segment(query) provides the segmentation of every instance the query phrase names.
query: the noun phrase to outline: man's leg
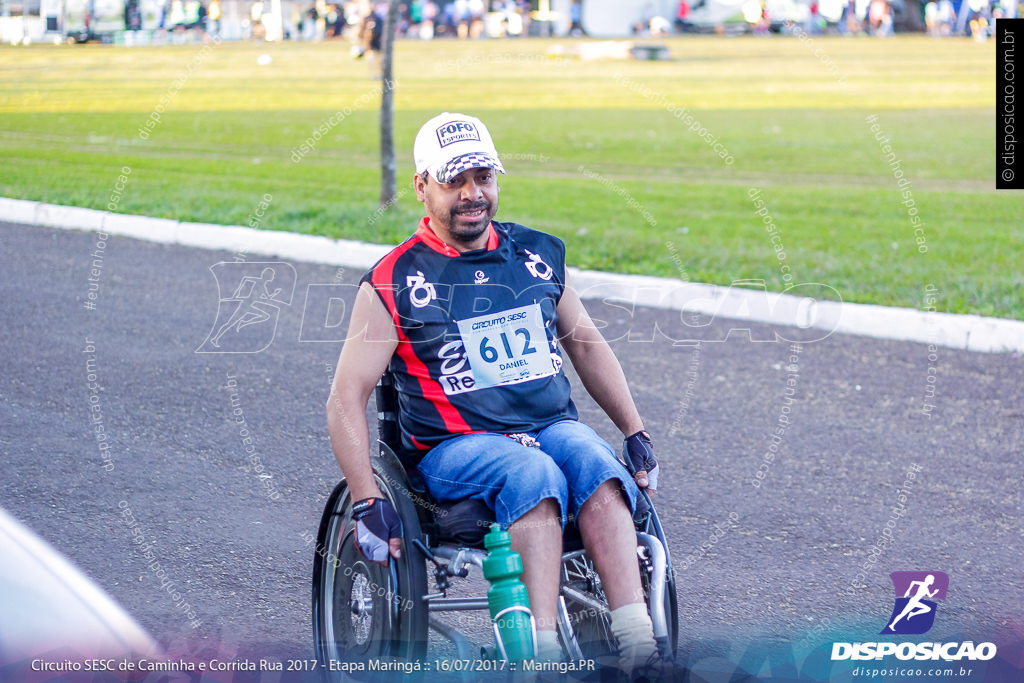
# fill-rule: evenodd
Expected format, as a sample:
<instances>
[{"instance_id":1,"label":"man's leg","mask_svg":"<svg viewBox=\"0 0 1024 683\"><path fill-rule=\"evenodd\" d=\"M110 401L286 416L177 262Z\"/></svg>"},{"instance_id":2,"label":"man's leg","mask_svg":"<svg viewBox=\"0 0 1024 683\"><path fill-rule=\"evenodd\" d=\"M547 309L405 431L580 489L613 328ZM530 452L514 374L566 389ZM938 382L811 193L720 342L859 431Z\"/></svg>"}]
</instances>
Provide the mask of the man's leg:
<instances>
[{"instance_id":1,"label":"man's leg","mask_svg":"<svg viewBox=\"0 0 1024 683\"><path fill-rule=\"evenodd\" d=\"M641 585L636 549L636 537L631 514L622 496L619 480L606 480L581 507L577 522L586 549L598 572L611 614L610 627L619 647L620 665L628 674L647 664L657 651L651 619L648 613Z\"/></svg>"},{"instance_id":2,"label":"man's leg","mask_svg":"<svg viewBox=\"0 0 1024 683\"><path fill-rule=\"evenodd\" d=\"M585 546L598 571L611 609L643 601L636 551L636 535L629 503L639 492L622 464L615 458L612 448L589 427L576 421L562 421L543 430L539 436L542 449L549 454L565 476L570 492L570 514L574 514Z\"/></svg>"},{"instance_id":3,"label":"man's leg","mask_svg":"<svg viewBox=\"0 0 1024 683\"><path fill-rule=\"evenodd\" d=\"M559 506L554 498L545 498L535 507L509 526L512 550L521 554L524 570L521 578L527 589L538 632L537 657L544 659L557 659L559 654L555 636L557 596L559 592L562 543L562 531Z\"/></svg>"},{"instance_id":4,"label":"man's leg","mask_svg":"<svg viewBox=\"0 0 1024 683\"><path fill-rule=\"evenodd\" d=\"M440 502L459 500L470 497L481 499L494 510L497 521L508 526L513 549L521 554L524 568L522 579L528 590L531 606L538 628L538 655L547 659L557 658L559 650L555 634L562 542L562 516L568 507L568 489L564 475L548 455L534 448L525 446L502 435L488 434L470 434L451 439L434 448L420 463L419 469L432 496Z\"/></svg>"},{"instance_id":5,"label":"man's leg","mask_svg":"<svg viewBox=\"0 0 1024 683\"><path fill-rule=\"evenodd\" d=\"M585 547L597 570L611 611L611 630L619 645L620 665L628 672L644 665L656 650L652 625L642 593L636 547L636 533L632 521L631 507L638 493L637 487L623 466L615 457L611 447L590 428L575 421L563 421L547 428L539 434L542 449L549 454L565 475L570 492L569 513L575 515Z\"/></svg>"},{"instance_id":6,"label":"man's leg","mask_svg":"<svg viewBox=\"0 0 1024 683\"><path fill-rule=\"evenodd\" d=\"M601 580L610 610L632 603L645 603L640 581L635 530L630 512L620 492L620 486L618 480L606 480L581 507L577 522L585 548L593 561Z\"/></svg>"}]
</instances>

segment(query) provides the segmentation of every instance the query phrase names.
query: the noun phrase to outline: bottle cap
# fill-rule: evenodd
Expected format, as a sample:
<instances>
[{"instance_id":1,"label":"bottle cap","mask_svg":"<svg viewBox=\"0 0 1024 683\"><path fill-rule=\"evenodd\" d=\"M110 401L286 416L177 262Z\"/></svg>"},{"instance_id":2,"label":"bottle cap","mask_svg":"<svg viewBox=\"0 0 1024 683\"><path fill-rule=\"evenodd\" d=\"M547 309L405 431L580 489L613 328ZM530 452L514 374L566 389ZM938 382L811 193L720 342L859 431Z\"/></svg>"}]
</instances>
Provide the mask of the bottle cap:
<instances>
[{"instance_id":1,"label":"bottle cap","mask_svg":"<svg viewBox=\"0 0 1024 683\"><path fill-rule=\"evenodd\" d=\"M510 545L511 541L509 533L501 528L497 522L491 525L489 533L485 535L484 540L485 547L489 550L504 545Z\"/></svg>"}]
</instances>

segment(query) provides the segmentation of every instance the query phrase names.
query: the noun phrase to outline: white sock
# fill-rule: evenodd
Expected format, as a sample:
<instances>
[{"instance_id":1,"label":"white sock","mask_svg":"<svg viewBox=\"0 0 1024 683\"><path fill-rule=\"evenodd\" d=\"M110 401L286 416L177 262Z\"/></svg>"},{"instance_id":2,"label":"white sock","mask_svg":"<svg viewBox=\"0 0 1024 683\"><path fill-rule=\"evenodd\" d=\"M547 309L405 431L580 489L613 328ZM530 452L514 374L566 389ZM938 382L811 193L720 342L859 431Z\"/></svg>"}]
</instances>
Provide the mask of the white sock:
<instances>
[{"instance_id":1,"label":"white sock","mask_svg":"<svg viewBox=\"0 0 1024 683\"><path fill-rule=\"evenodd\" d=\"M555 630L539 630L536 632L535 655L535 659L541 661L561 661L562 657L562 648L559 642L557 634Z\"/></svg>"},{"instance_id":2,"label":"white sock","mask_svg":"<svg viewBox=\"0 0 1024 683\"><path fill-rule=\"evenodd\" d=\"M653 633L653 626L645 604L635 603L623 606L611 611L611 630L618 644L620 667L628 674L634 669L646 663L651 655L657 651Z\"/></svg>"}]
</instances>

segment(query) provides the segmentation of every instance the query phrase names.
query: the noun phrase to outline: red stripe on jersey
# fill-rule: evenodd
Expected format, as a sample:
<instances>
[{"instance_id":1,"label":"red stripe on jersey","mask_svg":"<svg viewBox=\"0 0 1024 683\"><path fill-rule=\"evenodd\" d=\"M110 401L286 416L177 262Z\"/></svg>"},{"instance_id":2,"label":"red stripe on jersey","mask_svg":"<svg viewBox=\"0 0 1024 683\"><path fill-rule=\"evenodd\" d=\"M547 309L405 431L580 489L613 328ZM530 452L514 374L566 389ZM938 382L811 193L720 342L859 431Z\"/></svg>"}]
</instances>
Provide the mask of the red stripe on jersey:
<instances>
[{"instance_id":1,"label":"red stripe on jersey","mask_svg":"<svg viewBox=\"0 0 1024 683\"><path fill-rule=\"evenodd\" d=\"M371 282L378 294L384 301L385 305L392 317L396 329L401 337L402 333L395 298L396 283L394 283L393 274L395 263L399 257L416 245L420 241L418 237L413 236L387 254L373 271L371 277Z\"/></svg>"},{"instance_id":2,"label":"red stripe on jersey","mask_svg":"<svg viewBox=\"0 0 1024 683\"><path fill-rule=\"evenodd\" d=\"M453 434L466 433L472 431L470 427L456 407L449 401L440 384L429 376L429 371L420 358L416 355L408 338L400 329L397 353L406 364L409 374L417 379L423 397L431 402L438 411L448 431Z\"/></svg>"},{"instance_id":3,"label":"red stripe on jersey","mask_svg":"<svg viewBox=\"0 0 1024 683\"><path fill-rule=\"evenodd\" d=\"M431 378L427 367L414 351L410 340L401 327L395 297L394 266L399 257L421 242L420 237L416 235L394 249L375 268L371 277L372 284L381 296L392 317L399 338L396 353L405 362L408 373L417 379L422 396L434 405L450 433L459 434L472 431L460 412L448 399L439 383Z\"/></svg>"}]
</instances>

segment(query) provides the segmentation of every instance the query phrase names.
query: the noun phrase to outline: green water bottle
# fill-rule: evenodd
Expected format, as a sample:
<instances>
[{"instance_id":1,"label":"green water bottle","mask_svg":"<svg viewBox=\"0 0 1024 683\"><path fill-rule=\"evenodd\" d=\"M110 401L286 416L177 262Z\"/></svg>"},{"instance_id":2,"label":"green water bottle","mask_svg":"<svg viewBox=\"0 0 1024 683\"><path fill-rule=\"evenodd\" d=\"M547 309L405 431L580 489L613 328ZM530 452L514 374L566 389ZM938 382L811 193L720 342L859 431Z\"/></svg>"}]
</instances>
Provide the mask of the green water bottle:
<instances>
[{"instance_id":1,"label":"green water bottle","mask_svg":"<svg viewBox=\"0 0 1024 683\"><path fill-rule=\"evenodd\" d=\"M533 619L526 587L519 578L523 570L521 556L511 549L510 535L497 524L493 524L484 541L489 556L483 561L483 575L491 584L487 598L499 654L508 661L530 660L534 657L535 634Z\"/></svg>"}]
</instances>

